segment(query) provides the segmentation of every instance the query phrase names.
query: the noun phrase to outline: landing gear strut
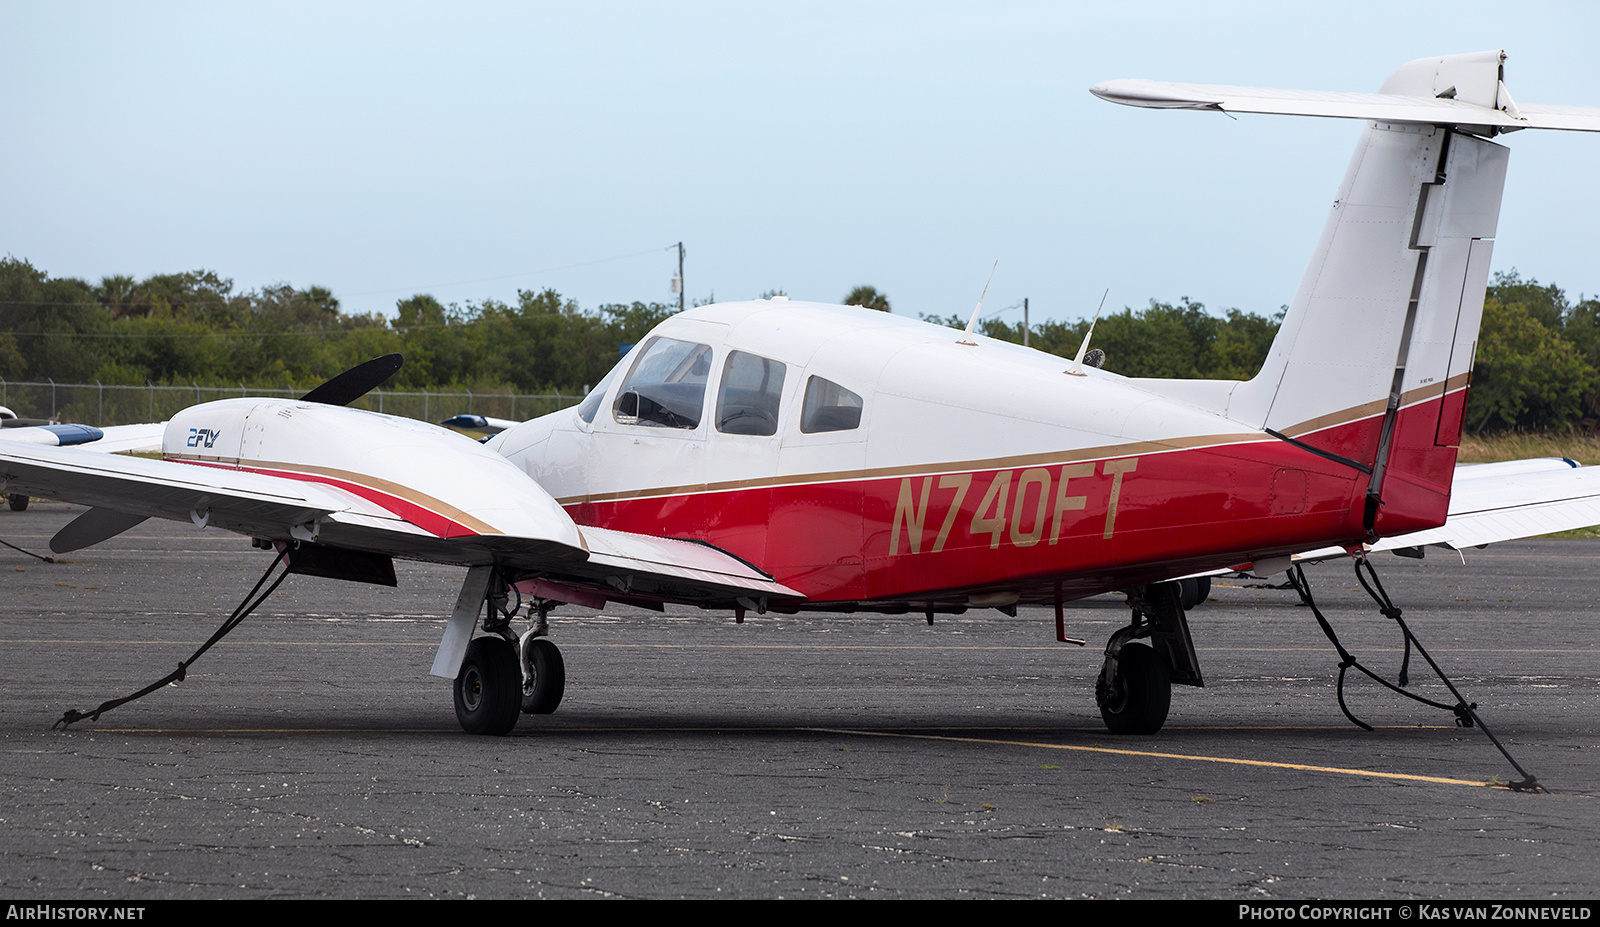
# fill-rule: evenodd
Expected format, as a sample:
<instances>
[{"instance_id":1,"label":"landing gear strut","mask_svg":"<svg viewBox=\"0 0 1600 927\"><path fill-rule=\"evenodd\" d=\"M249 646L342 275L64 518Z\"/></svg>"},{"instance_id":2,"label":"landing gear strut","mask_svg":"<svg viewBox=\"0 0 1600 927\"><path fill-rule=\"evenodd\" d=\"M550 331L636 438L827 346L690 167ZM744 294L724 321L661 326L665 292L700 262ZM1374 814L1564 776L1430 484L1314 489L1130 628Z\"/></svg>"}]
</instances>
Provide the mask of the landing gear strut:
<instances>
[{"instance_id":1,"label":"landing gear strut","mask_svg":"<svg viewBox=\"0 0 1600 927\"><path fill-rule=\"evenodd\" d=\"M546 616L552 603L544 599L537 599L534 604L538 617L537 624L520 638L522 682L520 704L523 714L549 714L556 710L564 694L565 671L563 658L557 646L542 635L548 632Z\"/></svg>"},{"instance_id":2,"label":"landing gear strut","mask_svg":"<svg viewBox=\"0 0 1600 927\"><path fill-rule=\"evenodd\" d=\"M1131 589L1127 594L1133 615L1130 625L1114 633L1107 645L1105 662L1096 684L1096 699L1107 728L1114 734L1155 734L1164 725L1170 706L1172 683L1204 686L1187 626L1179 583L1171 582ZM1144 637L1150 638L1151 646L1131 642Z\"/></svg>"},{"instance_id":3,"label":"landing gear strut","mask_svg":"<svg viewBox=\"0 0 1600 927\"><path fill-rule=\"evenodd\" d=\"M512 603L514 588L495 571L484 566L485 574L469 575L451 622L461 637L470 637L475 625L483 634L467 642L454 683L454 702L459 723L466 732L499 736L511 732L521 713L547 714L556 710L564 694L565 670L560 650L548 638L547 612L557 603L538 597L528 604L531 628L519 637L512 633L510 624L523 603L519 593Z\"/></svg>"}]
</instances>

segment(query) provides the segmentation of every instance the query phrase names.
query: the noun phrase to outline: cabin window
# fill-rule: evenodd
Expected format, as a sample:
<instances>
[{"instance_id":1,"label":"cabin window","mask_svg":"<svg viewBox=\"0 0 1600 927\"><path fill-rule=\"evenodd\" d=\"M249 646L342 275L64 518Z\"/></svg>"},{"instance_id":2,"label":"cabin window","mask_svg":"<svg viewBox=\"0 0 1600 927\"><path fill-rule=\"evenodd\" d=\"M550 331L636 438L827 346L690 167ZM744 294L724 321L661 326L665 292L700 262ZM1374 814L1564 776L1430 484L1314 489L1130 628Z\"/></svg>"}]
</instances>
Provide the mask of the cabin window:
<instances>
[{"instance_id":1,"label":"cabin window","mask_svg":"<svg viewBox=\"0 0 1600 927\"><path fill-rule=\"evenodd\" d=\"M614 405L614 419L621 424L686 429L696 428L700 422L712 356L711 348L705 345L658 337L650 340L635 364Z\"/></svg>"},{"instance_id":2,"label":"cabin window","mask_svg":"<svg viewBox=\"0 0 1600 927\"><path fill-rule=\"evenodd\" d=\"M767 436L776 434L779 408L786 367L783 363L740 351L732 351L727 357L718 396L716 418L717 431L729 434Z\"/></svg>"},{"instance_id":3,"label":"cabin window","mask_svg":"<svg viewBox=\"0 0 1600 927\"><path fill-rule=\"evenodd\" d=\"M824 378L813 376L808 379L802 410L801 432L816 433L851 430L859 427L863 408L862 398L857 394Z\"/></svg>"}]
</instances>

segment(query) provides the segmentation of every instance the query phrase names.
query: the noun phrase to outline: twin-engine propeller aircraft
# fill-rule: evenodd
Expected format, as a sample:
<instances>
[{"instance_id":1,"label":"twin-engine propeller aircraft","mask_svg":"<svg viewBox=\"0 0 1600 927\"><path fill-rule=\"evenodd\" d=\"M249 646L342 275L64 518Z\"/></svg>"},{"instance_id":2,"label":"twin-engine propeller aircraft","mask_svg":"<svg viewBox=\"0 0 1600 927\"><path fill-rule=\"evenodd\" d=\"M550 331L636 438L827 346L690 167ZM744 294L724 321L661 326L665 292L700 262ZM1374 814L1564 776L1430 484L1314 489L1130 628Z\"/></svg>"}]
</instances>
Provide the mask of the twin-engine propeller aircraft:
<instances>
[{"instance_id":1,"label":"twin-engine propeller aircraft","mask_svg":"<svg viewBox=\"0 0 1600 927\"><path fill-rule=\"evenodd\" d=\"M523 713L554 710L565 674L544 620L552 602L598 608L610 602L788 613L810 610L943 613L1044 604L1063 602L1113 590L1127 591L1133 620L1111 638L1095 695L1112 731L1151 734L1165 723L1172 683L1203 683L1173 577L1282 562L1303 551L1345 552L1445 526L1508 152L1491 138L1526 127L1600 131L1600 110L1513 104L1504 87L1501 52L1418 60L1395 70L1377 94L1324 93L1119 81L1092 88L1099 97L1136 106L1346 117L1367 123L1312 258L1260 374L1247 382L1133 379L1002 342L864 309L774 300L703 306L661 322L579 406L506 429L481 445L434 426L342 407L398 365L391 357L354 369L299 400L237 399L191 407L166 425L163 461L117 458L81 449L0 445L5 487L94 505L51 541L57 551L94 544L152 515L236 530L278 550L287 570L393 584L392 557L461 564L469 569L432 670L455 681L456 714L467 731L505 734ZM1573 499L1593 518L1595 488L1567 481L1535 491L1517 468L1522 508L1538 508L1547 527ZM1519 535L1493 529L1498 502L1474 508L1475 543ZM510 623L526 596L533 628L518 637Z\"/></svg>"}]
</instances>

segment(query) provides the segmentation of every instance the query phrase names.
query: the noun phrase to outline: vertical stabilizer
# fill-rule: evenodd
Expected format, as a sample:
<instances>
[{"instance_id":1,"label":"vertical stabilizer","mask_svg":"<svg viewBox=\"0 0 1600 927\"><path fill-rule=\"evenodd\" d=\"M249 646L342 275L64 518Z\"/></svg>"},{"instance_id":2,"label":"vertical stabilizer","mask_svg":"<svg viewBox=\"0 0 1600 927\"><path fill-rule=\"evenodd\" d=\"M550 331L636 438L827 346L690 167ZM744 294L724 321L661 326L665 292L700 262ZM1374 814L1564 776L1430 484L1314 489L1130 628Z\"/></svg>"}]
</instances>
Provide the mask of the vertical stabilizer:
<instances>
[{"instance_id":1,"label":"vertical stabilizer","mask_svg":"<svg viewBox=\"0 0 1600 927\"><path fill-rule=\"evenodd\" d=\"M1368 473L1362 518L1369 534L1393 535L1444 523L1509 153L1487 137L1526 127L1600 131L1600 110L1513 104L1504 84L1503 54L1499 51L1415 60L1394 71L1377 94L1349 94L1130 81L1107 82L1092 89L1099 96L1129 105L1360 118L1367 122L1310 261L1260 374L1230 390L1216 411Z\"/></svg>"},{"instance_id":2,"label":"vertical stabilizer","mask_svg":"<svg viewBox=\"0 0 1600 927\"><path fill-rule=\"evenodd\" d=\"M1303 444L1372 468L1367 526L1378 533L1413 530L1444 521L1509 152L1502 146L1443 126L1374 123L1365 129L1311 261L1261 373L1237 391L1228 413Z\"/></svg>"}]
</instances>

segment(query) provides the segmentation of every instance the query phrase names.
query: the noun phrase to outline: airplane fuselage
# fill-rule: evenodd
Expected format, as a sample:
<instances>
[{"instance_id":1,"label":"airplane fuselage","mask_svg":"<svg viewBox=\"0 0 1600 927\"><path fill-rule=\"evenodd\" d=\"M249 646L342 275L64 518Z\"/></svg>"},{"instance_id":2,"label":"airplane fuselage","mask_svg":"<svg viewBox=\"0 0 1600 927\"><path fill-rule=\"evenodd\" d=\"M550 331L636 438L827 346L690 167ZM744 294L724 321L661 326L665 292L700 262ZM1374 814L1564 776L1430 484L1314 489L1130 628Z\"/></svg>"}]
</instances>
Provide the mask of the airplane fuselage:
<instances>
[{"instance_id":1,"label":"airplane fuselage","mask_svg":"<svg viewBox=\"0 0 1600 927\"><path fill-rule=\"evenodd\" d=\"M578 524L706 541L758 566L807 596L809 604L936 607L1057 601L1328 544L1360 542L1364 473L1105 370L1070 376L1064 359L982 337L963 345L953 330L850 307L764 301L704 307L667 320L628 356L585 405L522 424L489 441L553 495ZM672 393L693 407L651 420L624 399L651 344L665 340L700 351L696 388ZM807 402L816 378L859 398L857 419L806 428ZM759 360L771 398L758 414L728 413L731 394L750 401L748 357ZM1332 429L1370 430L1371 423L1339 422Z\"/></svg>"}]
</instances>

